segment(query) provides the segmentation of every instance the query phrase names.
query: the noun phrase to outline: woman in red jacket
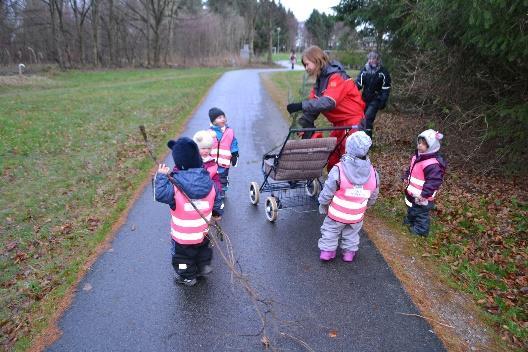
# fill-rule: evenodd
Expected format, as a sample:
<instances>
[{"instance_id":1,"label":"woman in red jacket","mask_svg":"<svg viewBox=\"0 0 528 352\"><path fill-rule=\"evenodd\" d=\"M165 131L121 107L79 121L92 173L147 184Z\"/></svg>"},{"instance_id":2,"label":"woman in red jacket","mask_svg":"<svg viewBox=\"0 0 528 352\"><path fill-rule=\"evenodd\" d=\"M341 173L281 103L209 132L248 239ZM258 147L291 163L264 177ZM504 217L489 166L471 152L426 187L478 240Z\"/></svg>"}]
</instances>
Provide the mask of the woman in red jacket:
<instances>
[{"instance_id":1,"label":"woman in red jacket","mask_svg":"<svg viewBox=\"0 0 528 352\"><path fill-rule=\"evenodd\" d=\"M315 127L314 122L321 112L334 127L343 126L357 126L349 134L359 129L363 122L365 104L358 89L353 80L348 75L340 62L330 60L327 54L320 47L312 46L303 51L302 62L306 71L310 76L315 77L316 81L311 91L308 99L301 102L288 104L287 109L290 114L302 110L303 116L298 120L302 128L310 128ZM345 145L344 130L332 131L331 136L335 136L341 142L336 152L330 156L327 168L331 169L345 152ZM312 134L305 134L302 138L310 138Z\"/></svg>"}]
</instances>

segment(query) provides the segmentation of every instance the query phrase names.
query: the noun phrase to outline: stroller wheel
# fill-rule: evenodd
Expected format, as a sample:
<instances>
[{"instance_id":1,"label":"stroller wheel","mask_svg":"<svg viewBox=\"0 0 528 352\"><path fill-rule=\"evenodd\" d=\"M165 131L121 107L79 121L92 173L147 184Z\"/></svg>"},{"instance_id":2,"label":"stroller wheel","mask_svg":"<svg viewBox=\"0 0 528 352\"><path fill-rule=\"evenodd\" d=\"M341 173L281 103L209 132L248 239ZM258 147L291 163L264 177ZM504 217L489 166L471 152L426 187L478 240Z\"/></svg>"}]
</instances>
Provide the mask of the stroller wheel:
<instances>
[{"instance_id":1,"label":"stroller wheel","mask_svg":"<svg viewBox=\"0 0 528 352\"><path fill-rule=\"evenodd\" d=\"M250 185L249 194L250 200L253 205L257 205L259 201L260 192L259 191L259 187L257 183L255 182L251 182Z\"/></svg>"},{"instance_id":2,"label":"stroller wheel","mask_svg":"<svg viewBox=\"0 0 528 352\"><path fill-rule=\"evenodd\" d=\"M310 182L307 182L306 186L305 186L307 194L312 197L317 196L321 191L321 186L318 180L319 179L315 179Z\"/></svg>"},{"instance_id":3,"label":"stroller wheel","mask_svg":"<svg viewBox=\"0 0 528 352\"><path fill-rule=\"evenodd\" d=\"M278 206L277 201L275 197L270 196L266 198L265 211L265 213L267 218L270 222L274 222L277 218L278 214Z\"/></svg>"}]
</instances>

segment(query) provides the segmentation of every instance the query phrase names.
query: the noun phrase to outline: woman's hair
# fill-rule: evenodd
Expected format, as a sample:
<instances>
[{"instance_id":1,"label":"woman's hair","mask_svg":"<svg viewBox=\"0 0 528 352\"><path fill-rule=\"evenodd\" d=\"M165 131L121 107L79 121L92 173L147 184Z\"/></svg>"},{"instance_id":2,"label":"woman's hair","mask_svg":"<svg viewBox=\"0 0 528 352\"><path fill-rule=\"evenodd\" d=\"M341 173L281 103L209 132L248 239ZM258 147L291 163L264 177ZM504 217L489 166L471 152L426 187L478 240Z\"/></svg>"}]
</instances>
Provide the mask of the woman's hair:
<instances>
[{"instance_id":1,"label":"woman's hair","mask_svg":"<svg viewBox=\"0 0 528 352\"><path fill-rule=\"evenodd\" d=\"M322 68L328 64L329 64L330 60L329 56L318 46L310 46L303 52L301 61L304 66L306 66L304 60L306 59L312 62L316 65L316 69L315 76L318 77L321 72Z\"/></svg>"}]
</instances>

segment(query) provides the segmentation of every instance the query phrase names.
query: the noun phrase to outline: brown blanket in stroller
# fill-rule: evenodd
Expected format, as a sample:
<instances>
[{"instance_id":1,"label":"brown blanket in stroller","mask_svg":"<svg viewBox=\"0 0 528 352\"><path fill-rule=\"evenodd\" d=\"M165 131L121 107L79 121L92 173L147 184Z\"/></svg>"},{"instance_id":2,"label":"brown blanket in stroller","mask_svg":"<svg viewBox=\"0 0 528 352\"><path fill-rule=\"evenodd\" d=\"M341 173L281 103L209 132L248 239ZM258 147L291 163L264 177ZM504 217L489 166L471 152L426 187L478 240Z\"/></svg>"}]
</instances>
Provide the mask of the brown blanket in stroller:
<instances>
[{"instance_id":1,"label":"brown blanket in stroller","mask_svg":"<svg viewBox=\"0 0 528 352\"><path fill-rule=\"evenodd\" d=\"M277 181L289 181L314 179L322 176L323 169L327 162L329 156L336 146L337 140L335 137L327 137L323 138L294 140L288 140L283 149L279 154L267 154L264 158L264 165L265 173L270 175L271 178Z\"/></svg>"}]
</instances>

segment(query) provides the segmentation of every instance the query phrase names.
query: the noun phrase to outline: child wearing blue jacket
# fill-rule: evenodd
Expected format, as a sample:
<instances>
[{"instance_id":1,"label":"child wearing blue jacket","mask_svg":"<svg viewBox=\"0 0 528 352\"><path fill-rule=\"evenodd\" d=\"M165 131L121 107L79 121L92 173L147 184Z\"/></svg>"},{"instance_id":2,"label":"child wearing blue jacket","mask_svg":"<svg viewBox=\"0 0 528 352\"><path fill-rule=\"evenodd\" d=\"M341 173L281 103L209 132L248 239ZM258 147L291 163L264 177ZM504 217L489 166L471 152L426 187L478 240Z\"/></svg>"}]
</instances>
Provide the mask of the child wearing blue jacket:
<instances>
[{"instance_id":1,"label":"child wearing blue jacket","mask_svg":"<svg viewBox=\"0 0 528 352\"><path fill-rule=\"evenodd\" d=\"M222 201L220 195L216 190L208 172L202 166L202 161L198 147L192 139L185 137L169 141L167 146L171 149L176 171L172 171L166 164L160 164L155 177L155 200L170 205L171 224L172 264L176 273L175 282L189 286L195 286L198 277L206 275L211 272L212 249L210 248L208 235L209 227L203 216L209 221L212 217L218 220L222 214ZM175 181L175 186L169 179L169 175Z\"/></svg>"},{"instance_id":2,"label":"child wearing blue jacket","mask_svg":"<svg viewBox=\"0 0 528 352\"><path fill-rule=\"evenodd\" d=\"M234 134L234 130L227 125L227 119L224 112L218 108L214 107L209 110L209 116L211 124L210 127L216 137L211 150L211 154L218 164L218 173L220 177L220 182L222 186L222 195L224 196L228 188L229 184L228 178L229 174L229 170L231 166L236 167L238 162L239 152L238 142Z\"/></svg>"}]
</instances>

